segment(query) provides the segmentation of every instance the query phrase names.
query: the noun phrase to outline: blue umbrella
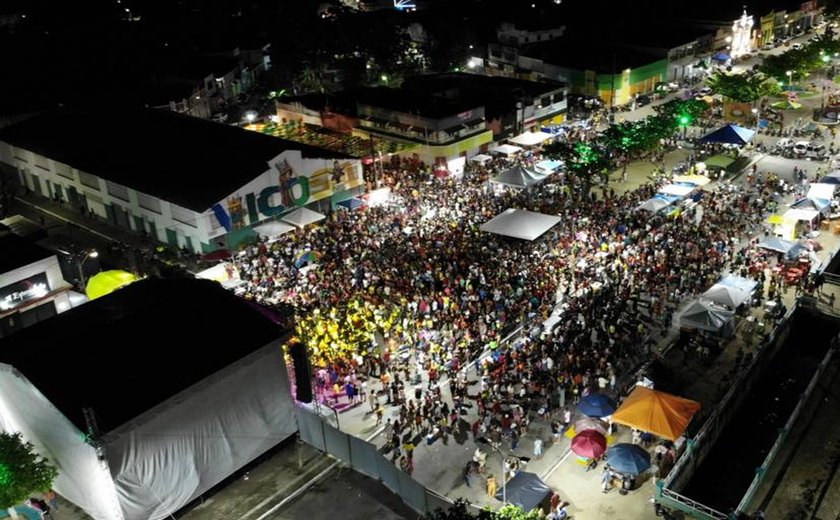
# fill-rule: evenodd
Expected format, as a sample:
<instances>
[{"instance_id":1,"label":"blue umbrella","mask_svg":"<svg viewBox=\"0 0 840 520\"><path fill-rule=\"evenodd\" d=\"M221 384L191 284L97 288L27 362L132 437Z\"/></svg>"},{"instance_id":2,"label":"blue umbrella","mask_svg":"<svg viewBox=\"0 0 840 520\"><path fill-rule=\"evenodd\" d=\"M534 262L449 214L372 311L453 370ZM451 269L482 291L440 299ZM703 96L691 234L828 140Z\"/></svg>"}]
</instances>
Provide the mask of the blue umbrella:
<instances>
[{"instance_id":1,"label":"blue umbrella","mask_svg":"<svg viewBox=\"0 0 840 520\"><path fill-rule=\"evenodd\" d=\"M591 393L581 398L577 406L578 410L589 417L605 417L611 415L617 408L615 401L607 395L596 393Z\"/></svg>"},{"instance_id":2,"label":"blue umbrella","mask_svg":"<svg viewBox=\"0 0 840 520\"><path fill-rule=\"evenodd\" d=\"M606 455L606 461L616 472L635 475L648 469L651 465L649 453L641 446L627 443L619 443L609 448Z\"/></svg>"}]
</instances>

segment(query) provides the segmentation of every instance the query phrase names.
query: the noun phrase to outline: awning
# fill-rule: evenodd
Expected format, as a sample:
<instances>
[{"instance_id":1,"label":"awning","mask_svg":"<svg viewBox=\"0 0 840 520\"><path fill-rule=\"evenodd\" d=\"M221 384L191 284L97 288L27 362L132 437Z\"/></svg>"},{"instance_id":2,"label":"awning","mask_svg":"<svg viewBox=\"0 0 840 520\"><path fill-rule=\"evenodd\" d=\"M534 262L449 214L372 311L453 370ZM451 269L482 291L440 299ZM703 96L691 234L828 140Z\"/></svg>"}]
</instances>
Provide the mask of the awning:
<instances>
[{"instance_id":1,"label":"awning","mask_svg":"<svg viewBox=\"0 0 840 520\"><path fill-rule=\"evenodd\" d=\"M478 164L483 164L493 159L491 156L483 154L477 154L470 159L470 161L480 163Z\"/></svg>"},{"instance_id":2,"label":"awning","mask_svg":"<svg viewBox=\"0 0 840 520\"><path fill-rule=\"evenodd\" d=\"M664 186L658 190L658 193L661 193L669 195L675 195L680 197L684 197L696 189L696 186L691 185L679 184L670 184Z\"/></svg>"},{"instance_id":3,"label":"awning","mask_svg":"<svg viewBox=\"0 0 840 520\"><path fill-rule=\"evenodd\" d=\"M305 226L322 220L326 218L326 216L317 212L304 207L301 207L281 217L282 221L298 227L305 227Z\"/></svg>"},{"instance_id":4,"label":"awning","mask_svg":"<svg viewBox=\"0 0 840 520\"><path fill-rule=\"evenodd\" d=\"M525 240L532 241L544 234L561 221L560 217L542 214L525 210L510 208L479 227L481 231Z\"/></svg>"},{"instance_id":5,"label":"awning","mask_svg":"<svg viewBox=\"0 0 840 520\"><path fill-rule=\"evenodd\" d=\"M295 229L295 227L291 225L278 221L271 221L253 227L253 230L260 235L268 239L272 239Z\"/></svg>"},{"instance_id":6,"label":"awning","mask_svg":"<svg viewBox=\"0 0 840 520\"><path fill-rule=\"evenodd\" d=\"M611 417L613 422L651 433L665 439L674 441L683 434L691 419L701 407L700 403L671 394L647 388L643 386L636 386Z\"/></svg>"},{"instance_id":7,"label":"awning","mask_svg":"<svg viewBox=\"0 0 840 520\"><path fill-rule=\"evenodd\" d=\"M496 153L504 155L510 155L522 151L522 148L515 146L504 144L489 148L489 153Z\"/></svg>"},{"instance_id":8,"label":"awning","mask_svg":"<svg viewBox=\"0 0 840 520\"><path fill-rule=\"evenodd\" d=\"M757 247L786 254L796 243L794 242L776 237L767 237L767 238L758 243Z\"/></svg>"},{"instance_id":9,"label":"awning","mask_svg":"<svg viewBox=\"0 0 840 520\"><path fill-rule=\"evenodd\" d=\"M536 132L526 132L508 140L512 143L521 146L533 146L541 143L549 139L553 138L554 135L540 131Z\"/></svg>"}]
</instances>

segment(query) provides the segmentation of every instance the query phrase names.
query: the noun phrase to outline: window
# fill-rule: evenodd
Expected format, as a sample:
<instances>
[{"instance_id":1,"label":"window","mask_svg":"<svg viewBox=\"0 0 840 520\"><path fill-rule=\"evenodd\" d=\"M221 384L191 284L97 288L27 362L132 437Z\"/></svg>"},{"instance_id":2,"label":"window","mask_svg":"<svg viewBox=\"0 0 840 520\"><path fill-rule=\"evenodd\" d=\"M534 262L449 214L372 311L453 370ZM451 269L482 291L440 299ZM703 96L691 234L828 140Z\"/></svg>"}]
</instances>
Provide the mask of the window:
<instances>
[{"instance_id":1,"label":"window","mask_svg":"<svg viewBox=\"0 0 840 520\"><path fill-rule=\"evenodd\" d=\"M99 179L97 176L84 172L78 171L81 184L85 186L96 190L100 190Z\"/></svg>"},{"instance_id":2,"label":"window","mask_svg":"<svg viewBox=\"0 0 840 520\"><path fill-rule=\"evenodd\" d=\"M45 157L38 154L33 153L33 164L40 169L46 171L50 171L49 164L49 160Z\"/></svg>"},{"instance_id":3,"label":"window","mask_svg":"<svg viewBox=\"0 0 840 520\"><path fill-rule=\"evenodd\" d=\"M127 202L130 201L128 189L126 187L110 181L106 181L106 189L108 194L114 197L118 198Z\"/></svg>"},{"instance_id":4,"label":"window","mask_svg":"<svg viewBox=\"0 0 840 520\"><path fill-rule=\"evenodd\" d=\"M68 179L73 180L74 178L72 170L68 165L59 162L55 162L55 171L57 175L64 177Z\"/></svg>"},{"instance_id":5,"label":"window","mask_svg":"<svg viewBox=\"0 0 840 520\"><path fill-rule=\"evenodd\" d=\"M140 207L156 213L161 214L161 204L159 199L139 192L137 192L138 199L138 203Z\"/></svg>"},{"instance_id":6,"label":"window","mask_svg":"<svg viewBox=\"0 0 840 520\"><path fill-rule=\"evenodd\" d=\"M13 156L16 159L23 162L28 162L28 157L29 153L26 150L18 148L14 148Z\"/></svg>"},{"instance_id":7,"label":"window","mask_svg":"<svg viewBox=\"0 0 840 520\"><path fill-rule=\"evenodd\" d=\"M193 227L197 227L196 219L196 215L193 211L182 208L173 204L170 204L170 207L173 220Z\"/></svg>"}]
</instances>

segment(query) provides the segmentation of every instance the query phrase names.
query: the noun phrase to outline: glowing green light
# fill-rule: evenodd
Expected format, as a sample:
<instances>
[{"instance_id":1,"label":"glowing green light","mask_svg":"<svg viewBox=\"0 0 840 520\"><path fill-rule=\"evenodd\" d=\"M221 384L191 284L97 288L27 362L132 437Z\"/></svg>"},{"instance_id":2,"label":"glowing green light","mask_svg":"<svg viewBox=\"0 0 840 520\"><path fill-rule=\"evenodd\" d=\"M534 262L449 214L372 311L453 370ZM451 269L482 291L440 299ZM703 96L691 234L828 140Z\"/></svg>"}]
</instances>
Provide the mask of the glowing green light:
<instances>
[{"instance_id":1,"label":"glowing green light","mask_svg":"<svg viewBox=\"0 0 840 520\"><path fill-rule=\"evenodd\" d=\"M679 118L679 123L681 126L685 126L689 124L691 120L690 116L686 115L680 115Z\"/></svg>"},{"instance_id":2,"label":"glowing green light","mask_svg":"<svg viewBox=\"0 0 840 520\"><path fill-rule=\"evenodd\" d=\"M10 468L5 464L0 463L0 487L4 487L10 485L12 481L12 472Z\"/></svg>"}]
</instances>

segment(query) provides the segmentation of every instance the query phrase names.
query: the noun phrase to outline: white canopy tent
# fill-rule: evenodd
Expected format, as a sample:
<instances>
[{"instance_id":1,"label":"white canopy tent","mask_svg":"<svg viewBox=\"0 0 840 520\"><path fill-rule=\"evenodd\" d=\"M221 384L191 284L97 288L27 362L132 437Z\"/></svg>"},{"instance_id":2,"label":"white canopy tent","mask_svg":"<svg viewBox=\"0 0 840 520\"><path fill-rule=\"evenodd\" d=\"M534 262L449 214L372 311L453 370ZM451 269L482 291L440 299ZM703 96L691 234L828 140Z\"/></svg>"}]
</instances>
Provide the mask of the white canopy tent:
<instances>
[{"instance_id":1,"label":"white canopy tent","mask_svg":"<svg viewBox=\"0 0 840 520\"><path fill-rule=\"evenodd\" d=\"M536 132L526 132L508 140L513 144L523 146L533 146L541 143L554 137L553 135L545 132L538 131Z\"/></svg>"},{"instance_id":2,"label":"white canopy tent","mask_svg":"<svg viewBox=\"0 0 840 520\"><path fill-rule=\"evenodd\" d=\"M703 175L675 175L672 180L676 183L690 183L699 186L704 186L712 181L710 178Z\"/></svg>"},{"instance_id":3,"label":"white canopy tent","mask_svg":"<svg viewBox=\"0 0 840 520\"><path fill-rule=\"evenodd\" d=\"M661 193L670 195L674 195L682 197L686 196L695 190L696 186L691 186L679 184L670 184L664 186L658 190L658 193Z\"/></svg>"},{"instance_id":4,"label":"white canopy tent","mask_svg":"<svg viewBox=\"0 0 840 520\"><path fill-rule=\"evenodd\" d=\"M672 204L664 198L654 197L647 200L636 206L635 210L638 211L642 210L654 213Z\"/></svg>"},{"instance_id":5,"label":"white canopy tent","mask_svg":"<svg viewBox=\"0 0 840 520\"><path fill-rule=\"evenodd\" d=\"M493 159L491 156L484 154L477 154L470 159L470 161L475 162L476 162L483 165L485 163Z\"/></svg>"},{"instance_id":6,"label":"white canopy tent","mask_svg":"<svg viewBox=\"0 0 840 520\"><path fill-rule=\"evenodd\" d=\"M526 188L538 184L544 180L548 175L541 174L533 171L528 170L521 166L517 165L500 173L491 179L492 183L518 188Z\"/></svg>"},{"instance_id":7,"label":"white canopy tent","mask_svg":"<svg viewBox=\"0 0 840 520\"><path fill-rule=\"evenodd\" d=\"M535 240L561 221L560 217L533 212L525 210L511 208L498 215L480 227L481 231L530 241Z\"/></svg>"},{"instance_id":8,"label":"white canopy tent","mask_svg":"<svg viewBox=\"0 0 840 520\"><path fill-rule=\"evenodd\" d=\"M802 209L788 209L782 216L785 221L803 221L810 222L814 220L820 214L819 211L814 210Z\"/></svg>"},{"instance_id":9,"label":"white canopy tent","mask_svg":"<svg viewBox=\"0 0 840 520\"><path fill-rule=\"evenodd\" d=\"M307 225L318 222L325 219L326 216L322 214L304 207L301 207L281 217L282 221L301 228Z\"/></svg>"},{"instance_id":10,"label":"white canopy tent","mask_svg":"<svg viewBox=\"0 0 840 520\"><path fill-rule=\"evenodd\" d=\"M723 305L731 309L735 309L745 302L750 299L750 293L737 288L718 283L714 285L700 297L715 303Z\"/></svg>"},{"instance_id":11,"label":"white canopy tent","mask_svg":"<svg viewBox=\"0 0 840 520\"><path fill-rule=\"evenodd\" d=\"M272 221L253 227L254 231L263 237L270 240L295 229L295 227L291 225L278 221Z\"/></svg>"},{"instance_id":12,"label":"white canopy tent","mask_svg":"<svg viewBox=\"0 0 840 520\"><path fill-rule=\"evenodd\" d=\"M521 147L505 144L492 147L488 150L491 153L495 153L508 156L516 153L522 151Z\"/></svg>"},{"instance_id":13,"label":"white canopy tent","mask_svg":"<svg viewBox=\"0 0 840 520\"><path fill-rule=\"evenodd\" d=\"M825 183L815 183L810 185L806 198L822 199L830 200L833 199L837 185Z\"/></svg>"}]
</instances>

